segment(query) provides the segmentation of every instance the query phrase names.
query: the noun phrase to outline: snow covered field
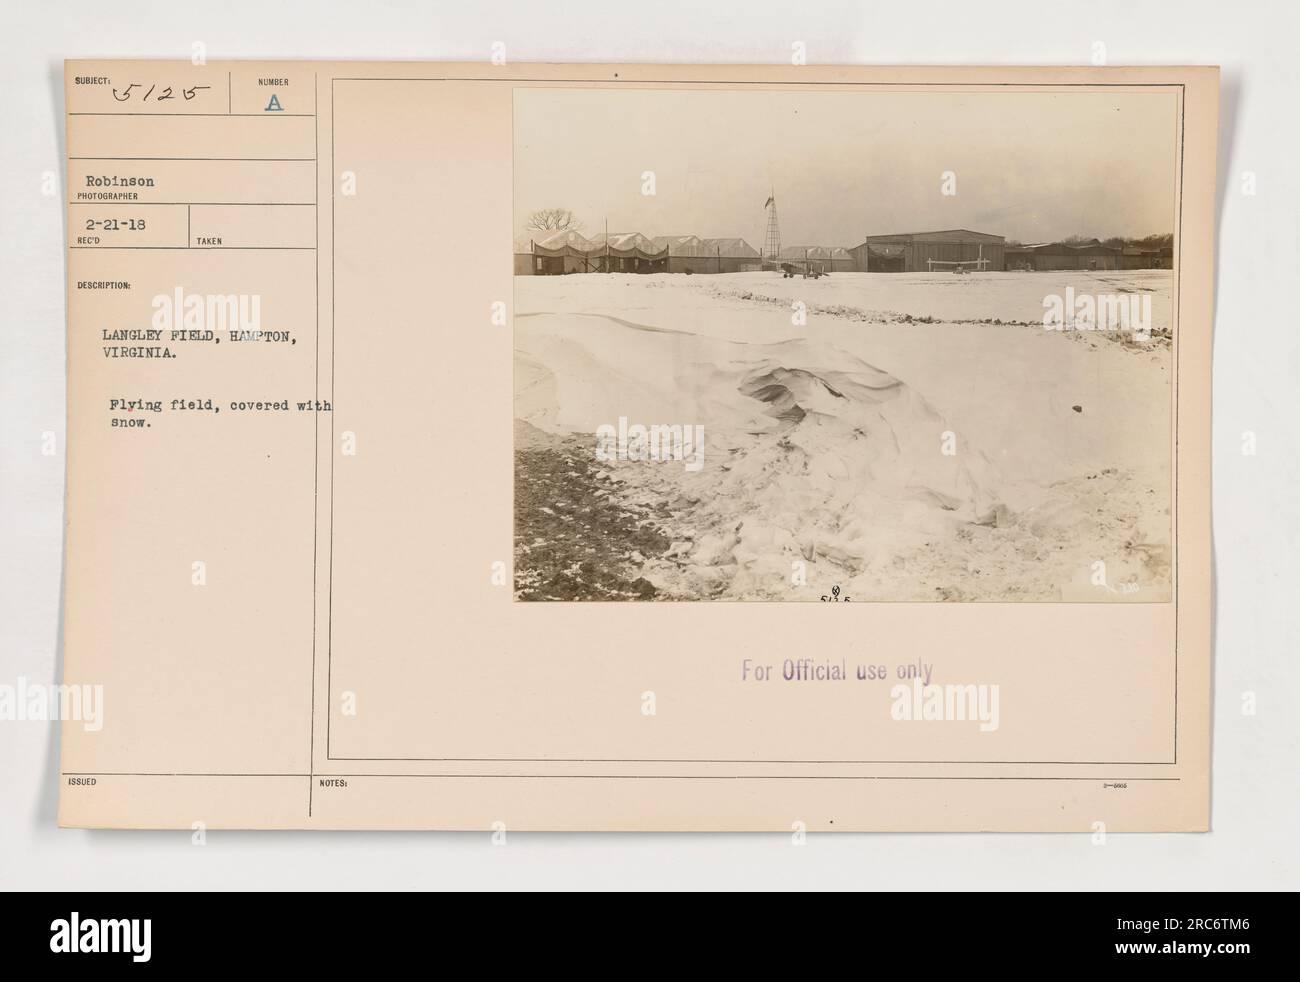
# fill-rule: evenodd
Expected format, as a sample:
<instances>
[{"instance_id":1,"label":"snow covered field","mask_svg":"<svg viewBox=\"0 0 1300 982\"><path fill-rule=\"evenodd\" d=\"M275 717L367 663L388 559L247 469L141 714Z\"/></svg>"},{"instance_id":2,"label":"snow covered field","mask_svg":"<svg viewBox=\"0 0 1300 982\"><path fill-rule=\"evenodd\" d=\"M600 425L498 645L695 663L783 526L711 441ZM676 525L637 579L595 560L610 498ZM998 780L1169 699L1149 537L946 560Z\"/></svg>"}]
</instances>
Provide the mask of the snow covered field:
<instances>
[{"instance_id":1,"label":"snow covered field","mask_svg":"<svg viewBox=\"0 0 1300 982\"><path fill-rule=\"evenodd\" d=\"M1171 272L1146 270L1119 272L872 274L838 273L818 280L786 279L773 272L720 275L580 275L515 278L516 590L521 599L819 599L838 587L840 597L861 600L1164 600L1170 593L1171 411ZM1150 294L1154 337L1043 329L1043 297L1069 288L1077 294ZM683 459L623 459L597 459L597 432L638 426L703 427L703 448L684 447Z\"/></svg>"}]
</instances>

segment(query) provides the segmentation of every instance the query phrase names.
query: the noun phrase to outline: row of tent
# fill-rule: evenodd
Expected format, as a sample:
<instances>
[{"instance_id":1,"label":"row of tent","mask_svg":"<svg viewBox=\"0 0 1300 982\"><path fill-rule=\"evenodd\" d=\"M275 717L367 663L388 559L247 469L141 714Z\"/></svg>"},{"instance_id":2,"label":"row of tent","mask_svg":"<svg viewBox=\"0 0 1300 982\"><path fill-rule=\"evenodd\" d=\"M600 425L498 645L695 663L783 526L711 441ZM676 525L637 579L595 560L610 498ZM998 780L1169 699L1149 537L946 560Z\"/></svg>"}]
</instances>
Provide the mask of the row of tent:
<instances>
[{"instance_id":1,"label":"row of tent","mask_svg":"<svg viewBox=\"0 0 1300 982\"><path fill-rule=\"evenodd\" d=\"M514 246L514 272L520 275L548 275L577 272L650 272L715 273L760 270L765 265L761 253L742 238L708 238L691 235L677 235L649 237L637 232L597 234L589 238L576 231L526 233L516 238ZM780 249L780 261L794 264L817 263L826 271L853 269L853 260L848 250L837 247L812 247L793 246Z\"/></svg>"},{"instance_id":2,"label":"row of tent","mask_svg":"<svg viewBox=\"0 0 1300 982\"><path fill-rule=\"evenodd\" d=\"M753 271L785 264L802 270L837 271L913 272L930 270L935 261L945 269L961 263L996 270L1101 270L1173 268L1172 248L1120 247L1105 245L1097 239L1008 245L1002 236L957 229L945 231L872 236L854 249L819 246L788 246L780 249L777 262L766 261L760 252L742 238L705 238L693 235L649 236L634 232L595 235L589 238L576 231L535 232L518 237L514 245L514 272L520 275L550 275L579 272L624 272L723 273Z\"/></svg>"}]
</instances>

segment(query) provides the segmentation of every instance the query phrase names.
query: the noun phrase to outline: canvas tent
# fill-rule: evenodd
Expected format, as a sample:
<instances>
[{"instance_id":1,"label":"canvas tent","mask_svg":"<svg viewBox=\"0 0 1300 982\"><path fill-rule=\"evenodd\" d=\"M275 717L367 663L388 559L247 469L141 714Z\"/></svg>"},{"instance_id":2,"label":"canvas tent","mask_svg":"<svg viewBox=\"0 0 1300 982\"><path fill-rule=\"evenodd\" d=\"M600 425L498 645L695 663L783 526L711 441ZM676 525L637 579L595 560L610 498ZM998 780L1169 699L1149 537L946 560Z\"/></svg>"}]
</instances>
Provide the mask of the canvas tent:
<instances>
[{"instance_id":1,"label":"canvas tent","mask_svg":"<svg viewBox=\"0 0 1300 982\"><path fill-rule=\"evenodd\" d=\"M637 232L598 234L592 238L593 251L590 255L595 271L649 273L667 271L669 251L666 246L660 247L653 240Z\"/></svg>"},{"instance_id":2,"label":"canvas tent","mask_svg":"<svg viewBox=\"0 0 1300 982\"><path fill-rule=\"evenodd\" d=\"M554 275L579 272L632 272L721 273L762 269L760 253L742 238L704 238L689 234L649 237L637 232L611 233L607 236L602 232L588 238L575 231L526 231L514 239L514 271L516 275ZM843 250L821 250L827 267L841 268Z\"/></svg>"},{"instance_id":3,"label":"canvas tent","mask_svg":"<svg viewBox=\"0 0 1300 982\"><path fill-rule=\"evenodd\" d=\"M592 241L575 231L530 231L516 237L514 247L514 271L516 275L555 275L567 273L592 271L592 256L596 247Z\"/></svg>"},{"instance_id":4,"label":"canvas tent","mask_svg":"<svg viewBox=\"0 0 1300 982\"><path fill-rule=\"evenodd\" d=\"M656 246L668 250L667 271L677 273L712 273L735 272L748 268L761 268L761 258L757 250L740 238L703 238L692 235L656 236L653 241Z\"/></svg>"}]
</instances>

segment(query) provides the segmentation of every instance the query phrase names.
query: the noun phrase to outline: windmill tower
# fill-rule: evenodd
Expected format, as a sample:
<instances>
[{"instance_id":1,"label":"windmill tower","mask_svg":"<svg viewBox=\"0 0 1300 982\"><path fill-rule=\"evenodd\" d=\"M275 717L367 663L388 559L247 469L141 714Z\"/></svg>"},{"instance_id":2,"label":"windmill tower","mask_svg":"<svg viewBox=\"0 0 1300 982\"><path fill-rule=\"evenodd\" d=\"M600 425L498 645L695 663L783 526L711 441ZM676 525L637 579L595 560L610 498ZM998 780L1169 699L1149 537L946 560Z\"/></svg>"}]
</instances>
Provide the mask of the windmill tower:
<instances>
[{"instance_id":1,"label":"windmill tower","mask_svg":"<svg viewBox=\"0 0 1300 982\"><path fill-rule=\"evenodd\" d=\"M781 242L778 215L773 191L764 206L768 211L768 218L766 235L763 250L763 259L772 262L778 262L780 257Z\"/></svg>"}]
</instances>

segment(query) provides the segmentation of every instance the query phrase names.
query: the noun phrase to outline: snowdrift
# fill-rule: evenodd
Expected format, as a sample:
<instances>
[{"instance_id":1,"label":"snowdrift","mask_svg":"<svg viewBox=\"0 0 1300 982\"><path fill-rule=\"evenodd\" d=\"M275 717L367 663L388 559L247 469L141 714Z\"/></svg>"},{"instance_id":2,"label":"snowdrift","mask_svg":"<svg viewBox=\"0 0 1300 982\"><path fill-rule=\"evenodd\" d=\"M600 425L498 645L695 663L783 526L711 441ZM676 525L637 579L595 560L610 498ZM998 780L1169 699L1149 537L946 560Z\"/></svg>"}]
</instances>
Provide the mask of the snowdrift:
<instances>
[{"instance_id":1,"label":"snowdrift","mask_svg":"<svg viewBox=\"0 0 1300 982\"><path fill-rule=\"evenodd\" d=\"M517 337L516 416L546 431L587 435L622 418L644 425L704 425L706 462L697 474L672 461L612 463L610 469L625 500L671 512L664 531L675 541L659 577L684 583L727 583L730 594L790 580L793 560L828 560L853 573L963 522L991 526L1007 519L997 468L975 448L965 446L940 413L906 382L833 345L799 338L773 343L748 343L672 331L598 314L542 314L524 317Z\"/></svg>"}]
</instances>

